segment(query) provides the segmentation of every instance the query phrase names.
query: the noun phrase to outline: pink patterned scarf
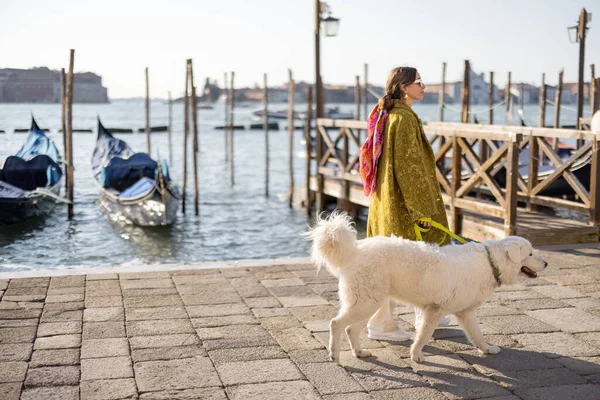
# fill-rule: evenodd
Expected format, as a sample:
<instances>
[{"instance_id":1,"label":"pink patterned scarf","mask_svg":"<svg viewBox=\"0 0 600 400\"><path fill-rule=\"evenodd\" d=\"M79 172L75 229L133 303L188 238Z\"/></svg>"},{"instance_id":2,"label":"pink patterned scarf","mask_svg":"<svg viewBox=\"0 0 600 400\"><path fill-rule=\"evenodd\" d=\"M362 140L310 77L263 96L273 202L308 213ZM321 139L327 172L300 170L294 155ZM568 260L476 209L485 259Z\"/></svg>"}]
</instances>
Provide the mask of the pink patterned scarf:
<instances>
[{"instance_id":1,"label":"pink patterned scarf","mask_svg":"<svg viewBox=\"0 0 600 400\"><path fill-rule=\"evenodd\" d=\"M362 146L360 150L359 162L361 178L363 183L363 189L366 196L370 196L376 191L377 169L382 150L383 140L385 126L389 113L385 110L376 105L368 117L367 125L369 135L365 142Z\"/></svg>"}]
</instances>

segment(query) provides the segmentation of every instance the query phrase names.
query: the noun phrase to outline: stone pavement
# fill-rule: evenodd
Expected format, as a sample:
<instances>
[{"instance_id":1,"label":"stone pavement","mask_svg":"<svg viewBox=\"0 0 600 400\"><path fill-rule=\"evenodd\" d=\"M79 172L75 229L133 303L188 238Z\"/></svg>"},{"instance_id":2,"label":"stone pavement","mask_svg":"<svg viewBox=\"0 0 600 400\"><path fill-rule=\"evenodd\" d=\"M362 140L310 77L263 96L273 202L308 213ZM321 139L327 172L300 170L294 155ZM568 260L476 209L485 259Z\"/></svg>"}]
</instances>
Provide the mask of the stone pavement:
<instances>
[{"instance_id":1,"label":"stone pavement","mask_svg":"<svg viewBox=\"0 0 600 400\"><path fill-rule=\"evenodd\" d=\"M313 266L303 260L275 266L154 271L150 272L77 275L0 280L0 400L27 399L316 399L339 400L388 399L561 399L600 399L600 249L578 248L569 250L540 252L551 264L538 280L522 280L521 284L501 288L479 311L482 328L489 342L503 347L499 356L479 356L455 325L439 329L425 350L426 362L420 365L409 361L409 342L391 343L368 340L363 332L362 342L374 357L359 360L352 357L345 343L341 366L327 360L328 322L337 313L337 282L323 270L317 277ZM399 325L411 331L414 317L409 307L397 307Z\"/></svg>"}]
</instances>

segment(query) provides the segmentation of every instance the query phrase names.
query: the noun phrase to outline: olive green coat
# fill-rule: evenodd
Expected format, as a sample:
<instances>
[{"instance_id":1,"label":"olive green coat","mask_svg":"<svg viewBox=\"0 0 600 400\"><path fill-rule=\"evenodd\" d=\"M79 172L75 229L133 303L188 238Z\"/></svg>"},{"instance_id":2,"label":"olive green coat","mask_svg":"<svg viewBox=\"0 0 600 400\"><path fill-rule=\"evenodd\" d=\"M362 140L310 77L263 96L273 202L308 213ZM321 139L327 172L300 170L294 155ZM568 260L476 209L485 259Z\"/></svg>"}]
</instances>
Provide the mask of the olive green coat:
<instances>
[{"instance_id":1,"label":"olive green coat","mask_svg":"<svg viewBox=\"0 0 600 400\"><path fill-rule=\"evenodd\" d=\"M394 235L415 241L414 223L421 218L430 218L448 228L446 213L435 171L435 157L420 120L415 112L407 105L399 100L395 100L393 109L389 113L385 128L382 153L378 164L376 190L371 200L369 211L367 230L367 237L380 235L387 236ZM445 235L437 229L433 228L422 235L424 241L439 243ZM450 239L446 238L444 244L449 243Z\"/></svg>"}]
</instances>

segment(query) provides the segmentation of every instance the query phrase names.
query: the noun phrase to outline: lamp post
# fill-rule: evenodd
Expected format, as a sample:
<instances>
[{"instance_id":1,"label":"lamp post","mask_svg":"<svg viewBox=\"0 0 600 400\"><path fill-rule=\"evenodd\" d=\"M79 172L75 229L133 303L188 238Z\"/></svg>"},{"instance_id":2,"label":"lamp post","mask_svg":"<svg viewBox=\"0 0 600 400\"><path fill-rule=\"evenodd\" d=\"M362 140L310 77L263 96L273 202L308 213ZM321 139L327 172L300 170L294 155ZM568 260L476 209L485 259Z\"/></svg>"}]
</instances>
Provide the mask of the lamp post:
<instances>
[{"instance_id":1,"label":"lamp post","mask_svg":"<svg viewBox=\"0 0 600 400\"><path fill-rule=\"evenodd\" d=\"M576 126L579 130L579 121L583 113L583 105L584 95L583 91L584 69L585 45L587 26L587 22L591 22L591 13L588 13L584 7L579 15L578 25L567 28L568 30L570 41L573 43L579 43L579 66L578 89L577 116Z\"/></svg>"},{"instance_id":2,"label":"lamp post","mask_svg":"<svg viewBox=\"0 0 600 400\"><path fill-rule=\"evenodd\" d=\"M316 110L316 118L324 118L324 104L323 88L320 71L320 41L321 21L323 23L325 35L329 37L336 36L339 30L339 20L331 15L330 7L326 3L319 0L315 0L315 54L316 70L315 84ZM323 14L327 13L327 17L323 18Z\"/></svg>"}]
</instances>

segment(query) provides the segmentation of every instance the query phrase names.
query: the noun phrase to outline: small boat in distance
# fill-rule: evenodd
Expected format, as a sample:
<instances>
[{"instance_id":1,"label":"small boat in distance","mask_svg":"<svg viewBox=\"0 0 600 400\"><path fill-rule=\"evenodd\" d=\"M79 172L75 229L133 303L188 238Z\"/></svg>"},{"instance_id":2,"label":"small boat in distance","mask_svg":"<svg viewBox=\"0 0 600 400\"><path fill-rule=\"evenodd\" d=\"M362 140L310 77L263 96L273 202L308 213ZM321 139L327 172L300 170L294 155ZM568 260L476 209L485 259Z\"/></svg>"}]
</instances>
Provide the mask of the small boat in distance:
<instances>
[{"instance_id":1,"label":"small boat in distance","mask_svg":"<svg viewBox=\"0 0 600 400\"><path fill-rule=\"evenodd\" d=\"M173 223L176 215L180 197L180 192L170 179L168 166L166 160L159 163L154 160L146 153L136 153L123 141L114 137L104 128L99 119L97 143L92 158L92 167L95 181L101 191L100 202L103 210L111 220L118 222L132 223L140 226L152 226L169 225Z\"/></svg>"},{"instance_id":2,"label":"small boat in distance","mask_svg":"<svg viewBox=\"0 0 600 400\"><path fill-rule=\"evenodd\" d=\"M21 222L27 219L47 214L53 209L57 202L68 202L59 196L63 173L59 153L53 141L46 136L33 118L26 142L15 155L7 157L0 166L0 224L9 224Z\"/></svg>"},{"instance_id":3,"label":"small boat in distance","mask_svg":"<svg viewBox=\"0 0 600 400\"><path fill-rule=\"evenodd\" d=\"M327 108L325 114L325 118L334 119L353 119L355 115L351 112L344 112L340 111L339 107L334 107L332 108ZM268 111L267 115L269 119L288 119L288 109L279 109L277 110ZM306 119L306 112L294 112L294 119L302 120ZM262 118L264 114L264 110L260 109L262 110L257 110L252 113L254 117ZM316 112L313 109L313 118Z\"/></svg>"}]
</instances>

